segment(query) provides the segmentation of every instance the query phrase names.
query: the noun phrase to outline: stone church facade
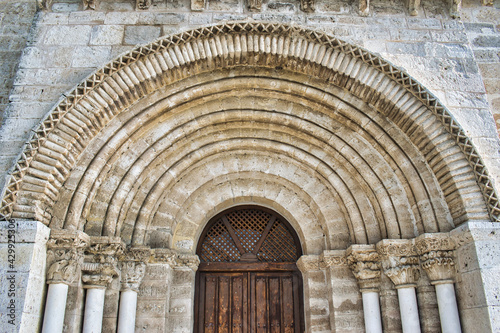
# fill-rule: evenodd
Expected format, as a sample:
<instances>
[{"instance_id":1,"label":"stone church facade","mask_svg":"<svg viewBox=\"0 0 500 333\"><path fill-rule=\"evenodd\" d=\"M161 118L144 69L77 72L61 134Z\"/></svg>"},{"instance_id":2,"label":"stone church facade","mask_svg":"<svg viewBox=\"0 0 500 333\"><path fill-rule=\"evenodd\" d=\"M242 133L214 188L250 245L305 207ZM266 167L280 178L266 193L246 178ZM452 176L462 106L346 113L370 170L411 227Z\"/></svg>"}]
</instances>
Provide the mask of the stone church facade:
<instances>
[{"instance_id":1,"label":"stone church facade","mask_svg":"<svg viewBox=\"0 0 500 333\"><path fill-rule=\"evenodd\" d=\"M0 326L4 332L500 332L500 206L498 195L500 176L500 147L496 122L500 113L500 8L498 2L479 1L303 0L270 1L253 0L24 0L0 2L2 65L0 156L1 293Z\"/></svg>"}]
</instances>

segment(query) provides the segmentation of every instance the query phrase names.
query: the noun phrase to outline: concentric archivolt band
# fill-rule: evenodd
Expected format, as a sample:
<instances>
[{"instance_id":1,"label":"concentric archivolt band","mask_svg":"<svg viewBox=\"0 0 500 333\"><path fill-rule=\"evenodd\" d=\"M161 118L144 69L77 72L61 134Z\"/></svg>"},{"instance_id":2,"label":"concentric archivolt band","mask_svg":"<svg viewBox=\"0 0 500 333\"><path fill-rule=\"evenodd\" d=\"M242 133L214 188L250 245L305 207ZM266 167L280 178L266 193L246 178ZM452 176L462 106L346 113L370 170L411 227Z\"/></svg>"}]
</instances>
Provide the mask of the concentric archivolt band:
<instances>
[{"instance_id":1,"label":"concentric archivolt band","mask_svg":"<svg viewBox=\"0 0 500 333\"><path fill-rule=\"evenodd\" d=\"M430 111L454 139L474 173L485 200L492 221L500 221L500 204L487 170L471 141L447 109L428 91L407 74L374 54L325 34L295 26L268 23L236 22L201 28L164 38L146 46L139 47L115 60L96 72L66 96L47 116L33 132L14 168L4 191L0 211L0 220L15 217L35 219L48 223L50 219L43 206L57 199L59 190L82 152L91 140L111 119L141 98L166 85L184 78L215 69L241 65L280 68L310 75L334 85L345 88L386 115L398 118L412 116L393 114L416 99ZM17 200L28 170L36 174L36 182L29 184L31 199L38 204L29 205Z\"/></svg>"}]
</instances>

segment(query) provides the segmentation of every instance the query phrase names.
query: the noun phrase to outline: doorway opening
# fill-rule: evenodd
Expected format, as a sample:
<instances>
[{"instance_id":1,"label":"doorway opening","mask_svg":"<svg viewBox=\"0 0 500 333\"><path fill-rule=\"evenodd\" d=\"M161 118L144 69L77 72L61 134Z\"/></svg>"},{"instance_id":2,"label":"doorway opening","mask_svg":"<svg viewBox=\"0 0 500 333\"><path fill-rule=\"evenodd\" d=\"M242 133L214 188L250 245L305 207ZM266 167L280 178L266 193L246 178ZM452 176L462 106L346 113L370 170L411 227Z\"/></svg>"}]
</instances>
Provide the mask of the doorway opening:
<instances>
[{"instance_id":1,"label":"doorway opening","mask_svg":"<svg viewBox=\"0 0 500 333\"><path fill-rule=\"evenodd\" d=\"M302 278L296 264L302 253L300 243L294 230L282 216L268 209L256 206L239 206L223 212L212 218L203 231L196 252L201 260L196 277L195 308L195 333L216 332L239 333L254 332L293 333L304 332Z\"/></svg>"}]
</instances>

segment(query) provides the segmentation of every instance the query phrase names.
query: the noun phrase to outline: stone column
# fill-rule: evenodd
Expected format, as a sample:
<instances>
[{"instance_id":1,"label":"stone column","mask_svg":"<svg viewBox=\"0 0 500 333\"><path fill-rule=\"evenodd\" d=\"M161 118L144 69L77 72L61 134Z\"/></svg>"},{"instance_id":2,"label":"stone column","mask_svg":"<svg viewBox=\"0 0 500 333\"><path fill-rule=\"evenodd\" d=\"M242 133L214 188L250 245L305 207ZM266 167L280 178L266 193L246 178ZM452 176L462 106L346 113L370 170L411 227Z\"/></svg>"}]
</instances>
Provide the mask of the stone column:
<instances>
[{"instance_id":1,"label":"stone column","mask_svg":"<svg viewBox=\"0 0 500 333\"><path fill-rule=\"evenodd\" d=\"M104 309L105 292L106 288L112 281L114 277L118 276L117 257L123 253L124 245L118 237L91 237L91 244L86 254L85 261L82 266L82 280L84 284L84 288L87 289L83 325L83 333L100 333L102 329L102 325Z\"/></svg>"},{"instance_id":2,"label":"stone column","mask_svg":"<svg viewBox=\"0 0 500 333\"><path fill-rule=\"evenodd\" d=\"M379 255L375 248L375 245L352 245L347 249L346 253L349 266L357 280L362 294L363 302L363 308L365 324L365 333L382 333L382 324L379 298L380 286L380 279L381 275L380 266Z\"/></svg>"},{"instance_id":3,"label":"stone column","mask_svg":"<svg viewBox=\"0 0 500 333\"><path fill-rule=\"evenodd\" d=\"M62 332L63 328L69 284L73 283L80 278L81 268L83 261L84 250L90 243L90 237L81 231L67 230L52 230L50 238L48 242L47 259L50 264L47 274L47 282L49 286L47 295L42 333L51 333Z\"/></svg>"},{"instance_id":4,"label":"stone column","mask_svg":"<svg viewBox=\"0 0 500 333\"><path fill-rule=\"evenodd\" d=\"M407 240L397 239L391 240L385 239L376 244L376 248L381 258L385 275L389 277L394 284L397 290L403 331L405 333L421 333L415 287L420 276L419 265L419 259L412 240Z\"/></svg>"},{"instance_id":5,"label":"stone column","mask_svg":"<svg viewBox=\"0 0 500 333\"><path fill-rule=\"evenodd\" d=\"M174 331L174 325L181 325L186 327L186 331L193 332L194 316L194 308L195 278L200 261L197 255L180 254L176 256L174 265L173 274L172 288L183 289L186 291L183 295L179 295L172 293L170 298L168 323L165 331L172 332ZM155 255L160 253L156 252Z\"/></svg>"},{"instance_id":6,"label":"stone column","mask_svg":"<svg viewBox=\"0 0 500 333\"><path fill-rule=\"evenodd\" d=\"M427 274L431 282L435 287L438 304L442 333L461 333L461 328L459 314L456 299L454 286L455 266L453 257L455 245L448 233L436 233L434 234L423 234L415 239L415 246L420 256L421 266Z\"/></svg>"},{"instance_id":7,"label":"stone column","mask_svg":"<svg viewBox=\"0 0 500 333\"><path fill-rule=\"evenodd\" d=\"M305 327L307 327L312 331L335 331L331 326L333 312L328 295L331 297L331 291L325 268L325 264L323 258L317 255L302 255L297 262L297 268L301 271L303 278L303 284L305 304L304 303L305 321Z\"/></svg>"},{"instance_id":8,"label":"stone column","mask_svg":"<svg viewBox=\"0 0 500 333\"><path fill-rule=\"evenodd\" d=\"M137 296L139 288L145 273L146 265L151 255L151 249L146 247L136 247L128 250L121 259L120 267L121 269L121 285L120 300L118 320L118 333L135 333L135 324L137 305Z\"/></svg>"}]
</instances>

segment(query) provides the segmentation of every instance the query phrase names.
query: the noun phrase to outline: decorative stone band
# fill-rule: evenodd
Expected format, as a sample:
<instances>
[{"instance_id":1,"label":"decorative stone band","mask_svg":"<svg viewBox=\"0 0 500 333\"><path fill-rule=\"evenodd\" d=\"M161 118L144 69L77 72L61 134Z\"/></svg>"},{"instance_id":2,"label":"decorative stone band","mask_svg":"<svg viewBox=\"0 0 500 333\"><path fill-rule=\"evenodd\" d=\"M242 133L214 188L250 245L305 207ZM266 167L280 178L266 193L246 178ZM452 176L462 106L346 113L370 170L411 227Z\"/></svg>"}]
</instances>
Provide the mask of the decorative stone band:
<instances>
[{"instance_id":1,"label":"decorative stone band","mask_svg":"<svg viewBox=\"0 0 500 333\"><path fill-rule=\"evenodd\" d=\"M179 254L175 259L175 268L188 268L192 270L194 272L196 272L200 263L199 257L196 255L183 254Z\"/></svg>"},{"instance_id":2,"label":"decorative stone band","mask_svg":"<svg viewBox=\"0 0 500 333\"><path fill-rule=\"evenodd\" d=\"M346 251L347 261L349 266L357 280L361 290L366 292L371 291L379 292L380 288L380 279L381 275L379 254L376 250L375 245L351 245Z\"/></svg>"},{"instance_id":3,"label":"decorative stone band","mask_svg":"<svg viewBox=\"0 0 500 333\"><path fill-rule=\"evenodd\" d=\"M419 261L413 240L397 239L391 240L383 240L376 244L377 251L380 255L384 272L391 280L397 288L416 287L417 282L420 277Z\"/></svg>"},{"instance_id":4,"label":"decorative stone band","mask_svg":"<svg viewBox=\"0 0 500 333\"><path fill-rule=\"evenodd\" d=\"M375 106L380 105L380 111L390 116L413 118L394 106L400 104L402 96L418 100L425 107L425 111L433 115L437 126L442 125L450 135L450 143L454 141L464 154L461 158L474 174L481 190L492 221L500 221L500 203L487 169L471 140L446 108L427 90L409 75L372 53L323 33L289 25L246 21L226 23L195 29L161 39L146 46L138 47L104 66L66 95L33 131L11 174L3 193L0 209L0 219L6 220L22 216L49 224L51 217L52 203L57 197L61 187L82 152L93 137L84 138L77 134L71 134L71 140L59 138L58 132L64 133L64 124L70 123L76 133L98 133L107 122L141 98L149 93L186 76L223 67L248 65L250 59L254 59L256 66L283 66L292 71L308 71L315 66L319 69L315 77L348 90ZM30 179L25 176L31 167L44 177L41 185L29 186ZM65 221L67 227L78 229L80 221L78 212ZM90 127L83 130L71 120L88 114L89 119L82 120ZM57 160L57 166L46 164L42 151L46 151ZM57 148L49 138L65 142L66 146ZM457 192L469 185L458 183ZM387 86L392 88L390 96L384 90ZM22 203L16 201L19 196L25 199ZM443 157L445 164L452 162ZM363 92L356 92L361 85ZM95 118L104 121L91 121ZM131 82L129 86L122 81ZM377 80L371 81L374 76Z\"/></svg>"},{"instance_id":5,"label":"decorative stone band","mask_svg":"<svg viewBox=\"0 0 500 333\"><path fill-rule=\"evenodd\" d=\"M320 256L318 255L302 255L296 263L298 268L303 274L305 274L311 271L317 271L321 269L321 263L322 261Z\"/></svg>"},{"instance_id":6,"label":"decorative stone band","mask_svg":"<svg viewBox=\"0 0 500 333\"><path fill-rule=\"evenodd\" d=\"M174 266L176 265L176 261L177 253L174 251L170 249L162 248L157 248L152 250L151 262L154 263L163 263L171 265L169 266Z\"/></svg>"},{"instance_id":7,"label":"decorative stone band","mask_svg":"<svg viewBox=\"0 0 500 333\"><path fill-rule=\"evenodd\" d=\"M455 243L448 233L435 233L433 234L423 234L415 239L415 246L420 257L422 267L430 278L432 284L449 283L454 283L455 270L454 255Z\"/></svg>"},{"instance_id":8,"label":"decorative stone band","mask_svg":"<svg viewBox=\"0 0 500 333\"><path fill-rule=\"evenodd\" d=\"M81 231L65 230L59 230L55 229L51 231L51 236L47 243L47 264L49 268L47 272L47 283L52 284L60 283L69 284L73 283L79 278L82 264L84 251L90 244L90 237Z\"/></svg>"},{"instance_id":9,"label":"decorative stone band","mask_svg":"<svg viewBox=\"0 0 500 333\"><path fill-rule=\"evenodd\" d=\"M348 262L346 256L346 251L342 250L325 250L321 255L320 257L321 261L320 265L325 267L329 267L331 268L336 267L347 266Z\"/></svg>"}]
</instances>

